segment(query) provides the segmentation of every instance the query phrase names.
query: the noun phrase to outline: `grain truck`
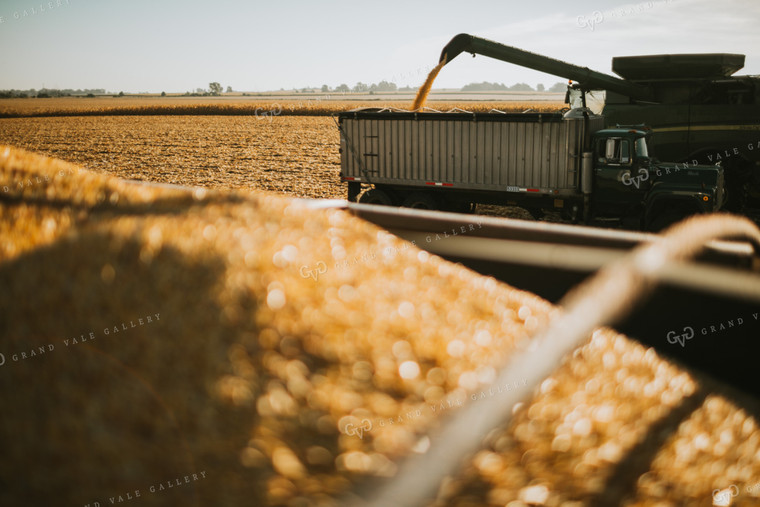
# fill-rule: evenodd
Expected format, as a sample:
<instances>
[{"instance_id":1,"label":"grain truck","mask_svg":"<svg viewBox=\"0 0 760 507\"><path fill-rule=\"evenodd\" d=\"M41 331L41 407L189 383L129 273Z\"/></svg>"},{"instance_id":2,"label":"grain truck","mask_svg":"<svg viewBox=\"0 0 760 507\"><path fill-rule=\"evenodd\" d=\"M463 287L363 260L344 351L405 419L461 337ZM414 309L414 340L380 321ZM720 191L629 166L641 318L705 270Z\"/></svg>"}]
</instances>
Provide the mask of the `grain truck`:
<instances>
[{"instance_id":1,"label":"grain truck","mask_svg":"<svg viewBox=\"0 0 760 507\"><path fill-rule=\"evenodd\" d=\"M509 114L502 112L475 113L458 110L449 112L362 109L339 113L338 124L341 134L341 180L347 184L349 201L416 208L469 212L476 203L521 206L536 215L547 209L559 210L569 219L616 218L648 230L657 230L688 215L718 211L724 203L724 172L718 165L660 163L649 157L647 145L651 132L642 125L604 128L605 119L586 108L577 108L564 113L533 113Z\"/></svg>"}]
</instances>

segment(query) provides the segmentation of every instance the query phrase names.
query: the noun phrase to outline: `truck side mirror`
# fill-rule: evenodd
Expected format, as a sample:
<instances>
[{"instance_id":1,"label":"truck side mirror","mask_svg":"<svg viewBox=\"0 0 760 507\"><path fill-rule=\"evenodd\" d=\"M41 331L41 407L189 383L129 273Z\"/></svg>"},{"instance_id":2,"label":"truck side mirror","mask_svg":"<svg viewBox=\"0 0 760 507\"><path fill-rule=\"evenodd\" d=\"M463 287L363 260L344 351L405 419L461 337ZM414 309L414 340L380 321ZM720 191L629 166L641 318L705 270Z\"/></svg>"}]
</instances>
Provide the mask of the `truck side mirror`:
<instances>
[{"instance_id":1,"label":"truck side mirror","mask_svg":"<svg viewBox=\"0 0 760 507\"><path fill-rule=\"evenodd\" d=\"M606 139L605 153L606 163L623 164L629 164L631 159L630 156L630 144L627 139L613 138Z\"/></svg>"},{"instance_id":2,"label":"truck side mirror","mask_svg":"<svg viewBox=\"0 0 760 507\"><path fill-rule=\"evenodd\" d=\"M605 159L608 161L615 159L616 146L615 139L610 139L606 140L605 155Z\"/></svg>"}]
</instances>

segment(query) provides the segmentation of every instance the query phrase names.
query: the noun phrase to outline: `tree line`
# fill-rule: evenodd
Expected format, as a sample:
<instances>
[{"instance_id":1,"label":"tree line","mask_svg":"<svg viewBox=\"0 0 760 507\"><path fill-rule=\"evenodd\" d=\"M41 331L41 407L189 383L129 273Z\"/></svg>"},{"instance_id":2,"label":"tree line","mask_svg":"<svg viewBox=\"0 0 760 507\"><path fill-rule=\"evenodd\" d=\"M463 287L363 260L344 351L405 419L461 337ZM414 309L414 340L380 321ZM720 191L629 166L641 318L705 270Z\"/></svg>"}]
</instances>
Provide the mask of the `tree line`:
<instances>
[{"instance_id":1,"label":"tree line","mask_svg":"<svg viewBox=\"0 0 760 507\"><path fill-rule=\"evenodd\" d=\"M366 93L373 94L377 92L411 92L416 91L417 87L399 87L394 83L383 80L378 83L367 84L359 81L352 87L344 83L332 88L325 84L320 88L311 88L293 89L297 93L313 93L319 91L323 93ZM34 89L24 90L0 90L0 98L21 98L36 97L40 98L78 96L91 97L110 94L104 89L51 89L43 88L39 90ZM546 89L543 84L539 84L534 88L525 83L517 83L511 86L495 82L491 83L486 81L479 83L471 83L462 87L459 91L466 92L499 91L522 92L536 91L541 92L564 92L567 84L559 82ZM225 90L219 82L210 82L208 88L196 88L194 92L188 91L183 95L190 96L221 96ZM232 86L227 86L226 93L233 93ZM123 96L125 92L120 92L118 96ZM161 96L167 95L162 91Z\"/></svg>"},{"instance_id":2,"label":"tree line","mask_svg":"<svg viewBox=\"0 0 760 507\"><path fill-rule=\"evenodd\" d=\"M102 95L106 93L105 89L53 89L43 88L39 90L35 89L21 90L17 90L13 89L9 90L0 90L0 98L22 98L37 97L41 98L56 97L79 96L89 96Z\"/></svg>"},{"instance_id":3,"label":"tree line","mask_svg":"<svg viewBox=\"0 0 760 507\"><path fill-rule=\"evenodd\" d=\"M489 91L500 91L523 92L531 91L544 92L562 92L566 91L566 83L559 82L553 85L547 90L544 85L539 83L535 89L526 83L517 83L511 86L508 86L503 83L492 82L492 83L484 81L480 83L470 83L461 88L461 91L466 92Z\"/></svg>"},{"instance_id":4,"label":"tree line","mask_svg":"<svg viewBox=\"0 0 760 507\"><path fill-rule=\"evenodd\" d=\"M544 85L540 83L534 88L525 83L517 83L511 86L495 82L491 83L486 81L479 83L471 83L462 87L459 91L466 92L496 91L529 92L527 91L550 92L565 92L567 84L559 82L546 89ZM327 84L323 85L320 90L323 93L333 92L342 93L347 93L351 92L358 93L390 92L399 91L416 91L418 88L408 86L399 88L395 83L384 81L379 83L367 84L358 82L352 87L344 83L334 88L330 88ZM317 88L308 88L294 89L295 92L306 93L312 93L317 91Z\"/></svg>"}]
</instances>

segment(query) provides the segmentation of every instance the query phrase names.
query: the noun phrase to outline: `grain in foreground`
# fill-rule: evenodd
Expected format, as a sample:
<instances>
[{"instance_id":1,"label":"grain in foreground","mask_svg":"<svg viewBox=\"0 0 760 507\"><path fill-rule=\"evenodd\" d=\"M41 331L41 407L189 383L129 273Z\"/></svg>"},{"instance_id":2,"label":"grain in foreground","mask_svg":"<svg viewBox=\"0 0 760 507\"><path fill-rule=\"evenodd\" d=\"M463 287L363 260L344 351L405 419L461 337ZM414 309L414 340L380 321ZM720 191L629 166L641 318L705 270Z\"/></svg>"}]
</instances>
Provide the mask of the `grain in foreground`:
<instances>
[{"instance_id":1,"label":"grain in foreground","mask_svg":"<svg viewBox=\"0 0 760 507\"><path fill-rule=\"evenodd\" d=\"M86 504L140 489L142 505L333 505L341 495L363 493L362 484L390 479L399 459L425 443L424 433L463 404L498 395L484 386L515 345L556 311L547 302L427 254L341 211L313 211L286 199L249 193L138 187L61 162L0 146L0 186L12 189L0 198L0 283L0 347L8 361L0 369L0 403L9 408L0 426L1 476L24 478L6 482L0 493L2 504ZM709 503L713 489L736 486L742 493L734 505L752 505L760 493L746 489L760 473L760 430L754 417L725 398L705 392L700 378L664 361L654 352L610 331L601 331L551 377L440 492L440 504L462 506L505 505L509 502L590 505L606 492L627 505ZM150 487L203 472L205 478L151 495ZM327 269L317 277L304 276L302 269L323 261ZM55 345L30 358L29 351Z\"/></svg>"}]
</instances>

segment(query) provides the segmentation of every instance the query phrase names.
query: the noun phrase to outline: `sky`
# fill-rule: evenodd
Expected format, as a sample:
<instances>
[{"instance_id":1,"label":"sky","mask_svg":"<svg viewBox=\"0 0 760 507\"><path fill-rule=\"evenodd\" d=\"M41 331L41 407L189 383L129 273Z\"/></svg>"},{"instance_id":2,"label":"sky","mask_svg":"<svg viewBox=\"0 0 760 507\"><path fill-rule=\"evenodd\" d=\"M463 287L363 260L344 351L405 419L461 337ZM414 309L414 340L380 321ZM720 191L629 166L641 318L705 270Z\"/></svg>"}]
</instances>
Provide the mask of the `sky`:
<instances>
[{"instance_id":1,"label":"sky","mask_svg":"<svg viewBox=\"0 0 760 507\"><path fill-rule=\"evenodd\" d=\"M630 2L611 0L498 0L436 1L390 0L367 2L361 0L283 1L111 0L0 0L0 89L103 88L111 92L183 92L206 87L212 80L239 91L261 91L378 82L384 80L415 87L421 85L446 43L457 33L468 33L611 74L612 56L644 54L716 52L747 54L745 68L736 74L760 74L760 3L756 0L659 0ZM463 54L444 67L433 88L459 88L468 83L481 81L551 85L564 79L478 56Z\"/></svg>"}]
</instances>

